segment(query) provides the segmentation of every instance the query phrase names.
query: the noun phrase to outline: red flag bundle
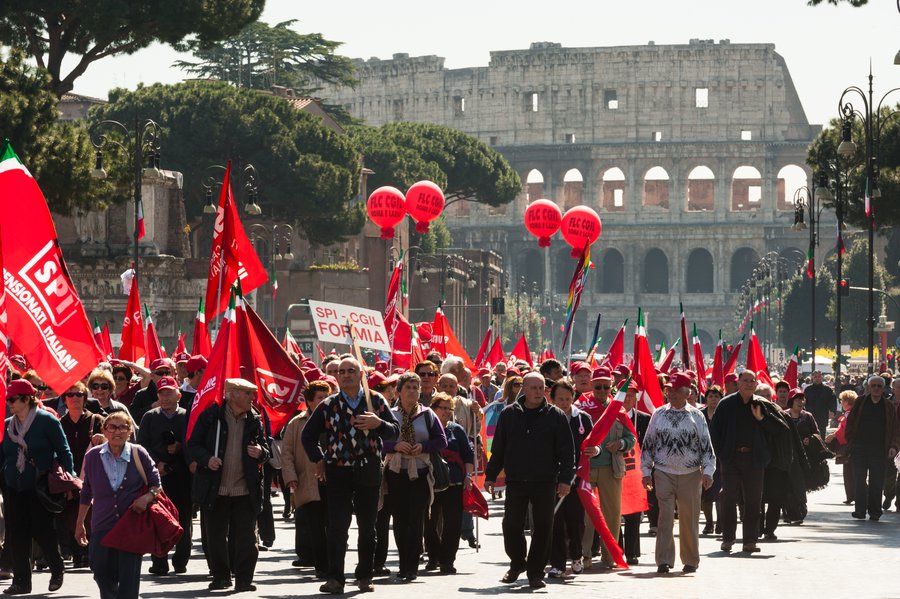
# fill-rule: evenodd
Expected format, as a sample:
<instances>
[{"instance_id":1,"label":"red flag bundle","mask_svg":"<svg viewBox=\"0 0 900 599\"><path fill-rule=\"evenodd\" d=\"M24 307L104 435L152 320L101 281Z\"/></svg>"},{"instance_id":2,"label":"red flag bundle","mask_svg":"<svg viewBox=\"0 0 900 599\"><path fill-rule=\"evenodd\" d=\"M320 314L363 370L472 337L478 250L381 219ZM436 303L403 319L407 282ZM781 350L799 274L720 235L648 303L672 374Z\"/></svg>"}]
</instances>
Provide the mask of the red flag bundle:
<instances>
[{"instance_id":1,"label":"red flag bundle","mask_svg":"<svg viewBox=\"0 0 900 599\"><path fill-rule=\"evenodd\" d=\"M787 382L791 389L798 387L798 367L799 345L797 345L785 370L784 379Z\"/></svg>"},{"instance_id":2,"label":"red flag bundle","mask_svg":"<svg viewBox=\"0 0 900 599\"><path fill-rule=\"evenodd\" d=\"M489 347L492 334L493 321L486 332L477 354L475 361L475 368L481 368L484 364L487 351Z\"/></svg>"},{"instance_id":3,"label":"red flag bundle","mask_svg":"<svg viewBox=\"0 0 900 599\"><path fill-rule=\"evenodd\" d=\"M146 362L148 366L158 359L166 357L166 353L160 342L151 315L149 309L144 305L146 329L146 342L147 360Z\"/></svg>"},{"instance_id":4,"label":"red flag bundle","mask_svg":"<svg viewBox=\"0 0 900 599\"><path fill-rule=\"evenodd\" d=\"M774 385L770 377L767 364L758 341L752 321L750 323L750 341L748 347L746 366L748 370L756 374L758 382L764 383L774 388Z\"/></svg>"},{"instance_id":5,"label":"red flag bundle","mask_svg":"<svg viewBox=\"0 0 900 599\"><path fill-rule=\"evenodd\" d=\"M129 297L124 318L121 339L121 344L118 355L119 359L132 362L136 362L147 354L145 338L137 278L133 276L133 270L132 275Z\"/></svg>"},{"instance_id":6,"label":"red flag bundle","mask_svg":"<svg viewBox=\"0 0 900 599\"><path fill-rule=\"evenodd\" d=\"M62 392L82 377L104 358L93 337L92 328L76 290L70 279L59 245L52 219L43 195L34 179L6 141L0 151L0 248L4 262L4 278L8 336L14 339L44 382L58 392Z\"/></svg>"},{"instance_id":7,"label":"red flag bundle","mask_svg":"<svg viewBox=\"0 0 900 599\"><path fill-rule=\"evenodd\" d=\"M712 369L712 384L724 388L724 381L723 350L723 342L721 336L721 330L715 352Z\"/></svg>"},{"instance_id":8,"label":"red flag bundle","mask_svg":"<svg viewBox=\"0 0 900 599\"><path fill-rule=\"evenodd\" d=\"M499 335L495 340L485 360L485 367L493 368L498 363L505 361L505 355L501 347Z\"/></svg>"},{"instance_id":9,"label":"red flag bundle","mask_svg":"<svg viewBox=\"0 0 900 599\"><path fill-rule=\"evenodd\" d=\"M289 353L293 353L300 357L301 361L304 359L304 355L289 329L286 328L283 341L282 346L285 351Z\"/></svg>"},{"instance_id":10,"label":"red flag bundle","mask_svg":"<svg viewBox=\"0 0 900 599\"><path fill-rule=\"evenodd\" d=\"M698 390L701 395L706 393L706 368L704 362L701 344L697 332L696 325L694 322L693 329L693 345L695 372L697 374Z\"/></svg>"},{"instance_id":11,"label":"red flag bundle","mask_svg":"<svg viewBox=\"0 0 900 599\"><path fill-rule=\"evenodd\" d=\"M489 517L489 511L487 502L482 492L477 485L473 484L468 488L463 487L463 511L487 520Z\"/></svg>"},{"instance_id":12,"label":"red flag bundle","mask_svg":"<svg viewBox=\"0 0 900 599\"><path fill-rule=\"evenodd\" d=\"M508 358L514 358L517 360L522 360L528 363L530 367L534 367L529 348L526 339L523 333L508 357Z\"/></svg>"},{"instance_id":13,"label":"red flag bundle","mask_svg":"<svg viewBox=\"0 0 900 599\"><path fill-rule=\"evenodd\" d=\"M187 353L185 341L186 333L179 331L177 338L177 343L175 351L172 353L172 357L181 354Z\"/></svg>"},{"instance_id":14,"label":"red flag bundle","mask_svg":"<svg viewBox=\"0 0 900 599\"><path fill-rule=\"evenodd\" d=\"M628 320L626 319L616 335L603 361L608 368L614 369L623 363L624 359L624 338L625 330Z\"/></svg>"},{"instance_id":15,"label":"red flag bundle","mask_svg":"<svg viewBox=\"0 0 900 599\"><path fill-rule=\"evenodd\" d=\"M240 280L243 292L250 292L269 280L267 274L246 234L240 221L237 208L232 194L230 182L230 172L231 162L229 161L223 181L213 234L206 294L206 318L208 322L224 310L228 300L228 291L235 282Z\"/></svg>"},{"instance_id":16,"label":"red flag bundle","mask_svg":"<svg viewBox=\"0 0 900 599\"><path fill-rule=\"evenodd\" d=\"M639 307L637 334L638 341L636 345L633 372L640 391L640 395L636 407L641 410L651 414L664 403L662 391L659 384L643 321L643 313Z\"/></svg>"},{"instance_id":17,"label":"red flag bundle","mask_svg":"<svg viewBox=\"0 0 900 599\"><path fill-rule=\"evenodd\" d=\"M687 331L685 315L682 302L679 303L681 315L681 360L683 369L690 369L690 356L688 335Z\"/></svg>"},{"instance_id":18,"label":"red flag bundle","mask_svg":"<svg viewBox=\"0 0 900 599\"><path fill-rule=\"evenodd\" d=\"M474 368L475 364L462 346L452 329L447 318L440 307L436 311L435 317L431 327L432 331L432 349L436 349L445 357L452 355L462 358L467 368Z\"/></svg>"},{"instance_id":19,"label":"red flag bundle","mask_svg":"<svg viewBox=\"0 0 900 599\"><path fill-rule=\"evenodd\" d=\"M724 381L724 376L732 373L735 371L735 367L742 345L744 341L744 336L742 336L740 340L733 350L725 364L723 368L723 383Z\"/></svg>"},{"instance_id":20,"label":"red flag bundle","mask_svg":"<svg viewBox=\"0 0 900 599\"><path fill-rule=\"evenodd\" d=\"M203 307L203 301L201 298L194 324L192 339L192 355L201 355L205 357L209 357L211 350L211 344L209 332Z\"/></svg>"}]
</instances>

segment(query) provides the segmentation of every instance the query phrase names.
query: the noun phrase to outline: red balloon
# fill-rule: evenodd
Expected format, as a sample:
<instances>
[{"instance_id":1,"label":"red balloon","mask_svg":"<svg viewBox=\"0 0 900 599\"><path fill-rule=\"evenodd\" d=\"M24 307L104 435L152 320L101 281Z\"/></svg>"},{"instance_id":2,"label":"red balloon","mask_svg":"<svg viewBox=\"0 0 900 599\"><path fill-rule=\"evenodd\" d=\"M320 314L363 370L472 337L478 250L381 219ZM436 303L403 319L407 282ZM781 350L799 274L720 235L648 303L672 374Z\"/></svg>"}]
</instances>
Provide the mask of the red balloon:
<instances>
[{"instance_id":1,"label":"red balloon","mask_svg":"<svg viewBox=\"0 0 900 599\"><path fill-rule=\"evenodd\" d=\"M430 181L419 181L411 186L406 194L406 203L409 214L416 222L416 232L426 234L429 230L429 224L439 216L443 210L445 202L444 194L437 185Z\"/></svg>"},{"instance_id":2,"label":"red balloon","mask_svg":"<svg viewBox=\"0 0 900 599\"><path fill-rule=\"evenodd\" d=\"M367 201L367 212L370 219L381 228L381 239L390 239L394 238L394 227L402 221L406 213L406 204L403 193L399 190L390 186L383 186L372 192Z\"/></svg>"},{"instance_id":3,"label":"red balloon","mask_svg":"<svg viewBox=\"0 0 900 599\"><path fill-rule=\"evenodd\" d=\"M527 230L533 235L539 238L538 243L539 247L550 247L550 237L558 231L560 227L562 216L560 208L553 202L547 199L538 199L527 206L524 215L524 223Z\"/></svg>"},{"instance_id":4,"label":"red balloon","mask_svg":"<svg viewBox=\"0 0 900 599\"><path fill-rule=\"evenodd\" d=\"M562 218L560 229L565 240L573 248L571 254L572 258L578 258L586 245L592 244L600 237L602 226L599 215L592 209L586 206L577 206L568 210Z\"/></svg>"}]
</instances>

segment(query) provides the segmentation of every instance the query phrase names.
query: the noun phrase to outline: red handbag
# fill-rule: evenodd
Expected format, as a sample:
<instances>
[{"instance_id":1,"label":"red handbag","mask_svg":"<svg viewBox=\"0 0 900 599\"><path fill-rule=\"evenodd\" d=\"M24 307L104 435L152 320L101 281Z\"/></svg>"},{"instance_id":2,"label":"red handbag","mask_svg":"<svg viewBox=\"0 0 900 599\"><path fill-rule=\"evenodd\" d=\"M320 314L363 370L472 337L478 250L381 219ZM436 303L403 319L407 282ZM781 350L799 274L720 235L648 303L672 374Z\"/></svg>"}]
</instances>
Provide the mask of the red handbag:
<instances>
[{"instance_id":1,"label":"red handbag","mask_svg":"<svg viewBox=\"0 0 900 599\"><path fill-rule=\"evenodd\" d=\"M177 544L184 532L178 520L178 510L161 489L155 501L151 503L143 513L138 513L130 509L119 519L111 531L102 539L101 544L106 547L137 554L150 554L157 557L164 557ZM140 475L144 482L143 493L148 492L147 478L138 451L133 451L132 455Z\"/></svg>"}]
</instances>

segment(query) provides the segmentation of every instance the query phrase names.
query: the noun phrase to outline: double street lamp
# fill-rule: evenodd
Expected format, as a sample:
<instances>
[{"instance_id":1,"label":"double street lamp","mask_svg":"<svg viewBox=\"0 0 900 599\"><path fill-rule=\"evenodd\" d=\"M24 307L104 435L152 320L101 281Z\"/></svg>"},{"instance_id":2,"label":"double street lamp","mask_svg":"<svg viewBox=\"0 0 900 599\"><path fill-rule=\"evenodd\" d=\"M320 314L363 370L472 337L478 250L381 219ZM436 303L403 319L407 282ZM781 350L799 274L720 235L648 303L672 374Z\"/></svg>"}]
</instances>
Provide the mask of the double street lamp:
<instances>
[{"instance_id":1,"label":"double street lamp","mask_svg":"<svg viewBox=\"0 0 900 599\"><path fill-rule=\"evenodd\" d=\"M838 148L838 154L845 159L853 156L858 148L852 139L852 124L855 119L859 120L862 126L865 155L865 216L868 233L868 341L867 368L869 375L874 372L875 317L874 246L875 217L872 201L881 197L878 185L878 172L877 157L884 125L899 112L885 107L884 103L888 96L900 88L889 89L875 105L873 97L873 76L870 68L867 92L856 86L847 87L842 93L838 105L842 122L842 140ZM861 108L856 108L850 100L854 95L861 104Z\"/></svg>"},{"instance_id":2,"label":"double street lamp","mask_svg":"<svg viewBox=\"0 0 900 599\"><path fill-rule=\"evenodd\" d=\"M248 163L240 171L241 174L240 183L247 195L247 201L244 206L245 213L250 216L259 216L262 212L258 202L258 174L255 167ZM223 181L213 176L208 176L202 183L205 193L205 202L203 210L204 214L217 214L218 206L214 203L212 192L214 186L223 184ZM222 165L210 165L206 170L218 170L225 171L226 167Z\"/></svg>"},{"instance_id":3,"label":"double street lamp","mask_svg":"<svg viewBox=\"0 0 900 599\"><path fill-rule=\"evenodd\" d=\"M810 347L812 363L815 364L816 340L816 277L815 254L819 239L819 222L823 208L820 204L827 199L829 195L826 185L827 181L822 174L820 180L820 186L813 192L806 186L802 186L795 191L794 198L795 209L793 230L800 231L808 228L803 215L806 214L809 225L809 242L807 274L811 282L811 305L810 316L811 320Z\"/></svg>"}]
</instances>

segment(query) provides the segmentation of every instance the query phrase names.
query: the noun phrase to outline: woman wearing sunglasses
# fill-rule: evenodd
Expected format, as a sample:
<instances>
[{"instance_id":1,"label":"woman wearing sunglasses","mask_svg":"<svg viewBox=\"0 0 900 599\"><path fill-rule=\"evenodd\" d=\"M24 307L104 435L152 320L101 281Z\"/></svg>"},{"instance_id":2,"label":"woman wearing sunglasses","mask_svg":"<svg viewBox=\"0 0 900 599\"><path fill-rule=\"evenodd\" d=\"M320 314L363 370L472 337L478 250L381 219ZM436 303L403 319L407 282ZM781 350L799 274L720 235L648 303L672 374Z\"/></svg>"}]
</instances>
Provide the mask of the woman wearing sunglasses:
<instances>
[{"instance_id":1,"label":"woman wearing sunglasses","mask_svg":"<svg viewBox=\"0 0 900 599\"><path fill-rule=\"evenodd\" d=\"M105 370L96 369L92 372L88 378L87 386L92 398L99 403L99 415L106 416L113 412L120 411L127 411L128 409L124 404L111 398L115 388L115 382L111 373Z\"/></svg>"}]
</instances>

